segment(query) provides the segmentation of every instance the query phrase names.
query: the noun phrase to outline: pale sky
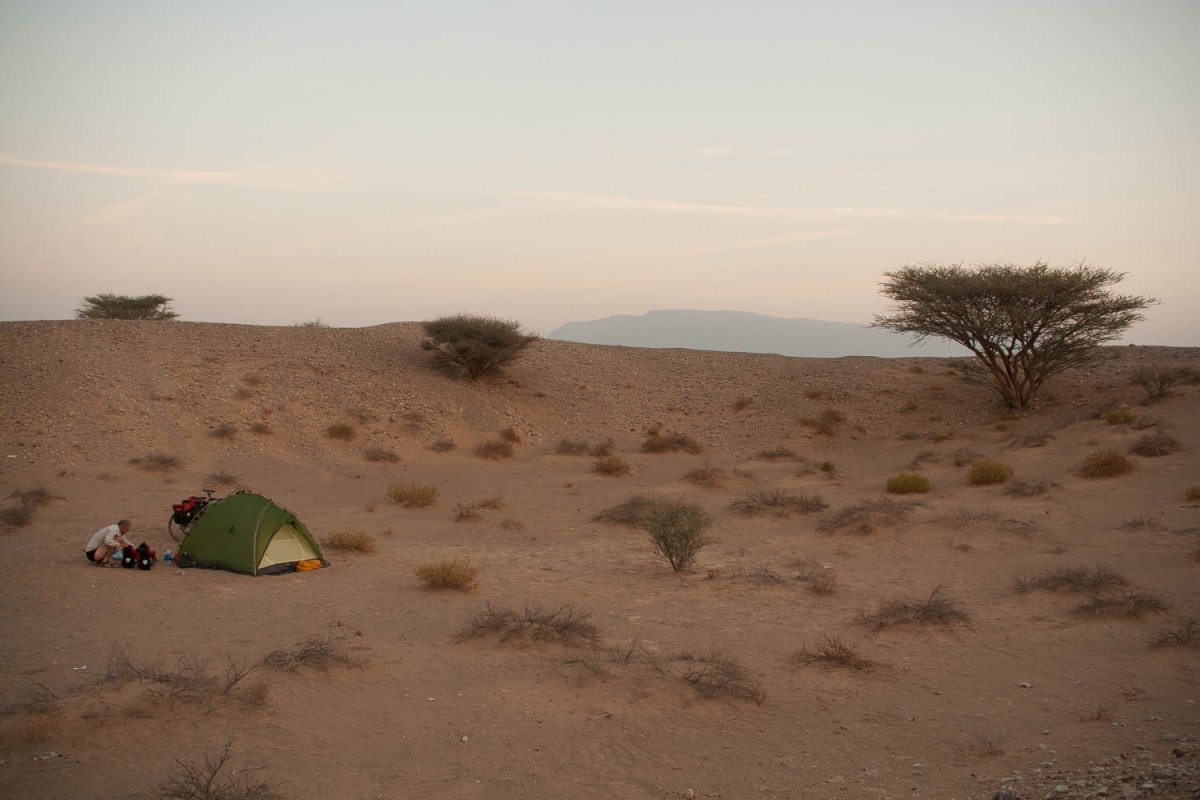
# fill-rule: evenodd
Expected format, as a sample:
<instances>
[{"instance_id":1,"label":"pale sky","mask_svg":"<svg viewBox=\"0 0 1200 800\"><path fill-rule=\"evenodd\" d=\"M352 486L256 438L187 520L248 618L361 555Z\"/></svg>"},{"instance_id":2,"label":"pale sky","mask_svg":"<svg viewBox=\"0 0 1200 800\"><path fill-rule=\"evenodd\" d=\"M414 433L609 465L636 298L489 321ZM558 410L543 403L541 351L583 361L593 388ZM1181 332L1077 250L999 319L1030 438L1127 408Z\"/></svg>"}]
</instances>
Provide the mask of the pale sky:
<instances>
[{"instance_id":1,"label":"pale sky","mask_svg":"<svg viewBox=\"0 0 1200 800\"><path fill-rule=\"evenodd\" d=\"M1200 3L1195 0L928 1L515 0L411 2L0 0L0 319L62 319L90 293L167 294L185 320L283 325L319 318L338 327L416 320L462 311L510 317L543 334L566 322L665 308L725 309L865 324L889 308L877 289L883 272L914 263L1087 262L1129 274L1119 291L1162 298L1127 338L1141 344L1200 345Z\"/></svg>"}]
</instances>

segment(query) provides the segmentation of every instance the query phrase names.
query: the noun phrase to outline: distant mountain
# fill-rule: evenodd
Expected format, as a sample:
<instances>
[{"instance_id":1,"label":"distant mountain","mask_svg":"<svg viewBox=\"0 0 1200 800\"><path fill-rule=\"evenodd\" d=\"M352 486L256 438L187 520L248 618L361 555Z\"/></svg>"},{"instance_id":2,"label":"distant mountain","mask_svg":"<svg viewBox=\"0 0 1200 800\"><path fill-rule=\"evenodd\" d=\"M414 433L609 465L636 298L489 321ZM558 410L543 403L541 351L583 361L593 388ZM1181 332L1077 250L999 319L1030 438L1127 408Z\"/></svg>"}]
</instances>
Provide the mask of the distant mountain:
<instances>
[{"instance_id":1,"label":"distant mountain","mask_svg":"<svg viewBox=\"0 0 1200 800\"><path fill-rule=\"evenodd\" d=\"M945 340L929 340L920 345L912 345L912 338L881 329L850 323L830 322L800 318L781 318L736 311L655 310L640 316L618 315L597 320L568 323L551 332L547 338L585 343L654 348L680 348L734 352L769 353L801 357L837 357L853 355L886 357L925 356L943 357L966 355L966 350Z\"/></svg>"}]
</instances>

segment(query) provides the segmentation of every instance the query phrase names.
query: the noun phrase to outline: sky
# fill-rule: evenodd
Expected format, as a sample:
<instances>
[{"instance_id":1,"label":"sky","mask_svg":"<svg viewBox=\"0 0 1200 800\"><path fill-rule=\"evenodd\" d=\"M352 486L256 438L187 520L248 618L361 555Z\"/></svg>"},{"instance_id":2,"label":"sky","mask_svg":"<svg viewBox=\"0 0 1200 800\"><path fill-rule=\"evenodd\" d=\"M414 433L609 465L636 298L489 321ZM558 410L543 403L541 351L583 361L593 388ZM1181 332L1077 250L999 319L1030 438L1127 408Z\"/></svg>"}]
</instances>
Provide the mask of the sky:
<instances>
[{"instance_id":1,"label":"sky","mask_svg":"<svg viewBox=\"0 0 1200 800\"><path fill-rule=\"evenodd\" d=\"M279 325L320 319L334 326L362 326L465 312L512 318L543 335L568 322L668 308L715 309L866 324L890 308L878 289L885 272L918 263L1087 263L1127 274L1117 291L1161 299L1126 336L1134 343L1200 346L1200 3L1195 0L875 0L811 2L804 0L418 0L387 2L107 0L1 0L0 5L0 319L69 319L84 296L102 293L170 295L183 320Z\"/></svg>"}]
</instances>

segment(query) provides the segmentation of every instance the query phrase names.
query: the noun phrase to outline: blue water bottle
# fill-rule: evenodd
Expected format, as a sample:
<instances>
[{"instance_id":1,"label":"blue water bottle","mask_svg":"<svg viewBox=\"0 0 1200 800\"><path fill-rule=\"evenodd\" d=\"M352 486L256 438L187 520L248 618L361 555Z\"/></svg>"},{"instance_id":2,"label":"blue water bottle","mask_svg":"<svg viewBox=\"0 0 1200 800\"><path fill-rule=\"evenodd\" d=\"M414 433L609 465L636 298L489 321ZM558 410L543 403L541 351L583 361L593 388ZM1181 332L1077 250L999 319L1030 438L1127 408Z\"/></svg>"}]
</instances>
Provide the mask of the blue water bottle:
<instances>
[{"instance_id":1,"label":"blue water bottle","mask_svg":"<svg viewBox=\"0 0 1200 800\"><path fill-rule=\"evenodd\" d=\"M168 546L164 554L164 563L171 563L173 560L173 555L171 550Z\"/></svg>"}]
</instances>

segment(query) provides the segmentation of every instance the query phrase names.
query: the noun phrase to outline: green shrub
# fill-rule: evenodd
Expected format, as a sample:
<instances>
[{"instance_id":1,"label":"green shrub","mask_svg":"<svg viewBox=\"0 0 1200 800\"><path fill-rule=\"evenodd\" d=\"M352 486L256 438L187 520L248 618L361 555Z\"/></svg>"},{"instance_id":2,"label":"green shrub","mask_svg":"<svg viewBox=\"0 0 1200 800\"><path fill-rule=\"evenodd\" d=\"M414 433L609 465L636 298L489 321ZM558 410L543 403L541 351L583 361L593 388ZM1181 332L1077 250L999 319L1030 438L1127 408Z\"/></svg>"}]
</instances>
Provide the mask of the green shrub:
<instances>
[{"instance_id":1,"label":"green shrub","mask_svg":"<svg viewBox=\"0 0 1200 800\"><path fill-rule=\"evenodd\" d=\"M338 422L328 426L325 431L327 437L333 439L343 441L353 441L357 434L355 427L351 424L343 422Z\"/></svg>"},{"instance_id":2,"label":"green shrub","mask_svg":"<svg viewBox=\"0 0 1200 800\"><path fill-rule=\"evenodd\" d=\"M466 561L455 559L436 562L419 566L414 570L414 574L420 579L426 588L431 590L452 589L462 591L468 591L475 587L478 570Z\"/></svg>"},{"instance_id":3,"label":"green shrub","mask_svg":"<svg viewBox=\"0 0 1200 800\"><path fill-rule=\"evenodd\" d=\"M170 310L171 298L156 294L137 296L107 294L85 297L82 306L74 311L77 319L163 320L169 320L179 317L177 313Z\"/></svg>"},{"instance_id":4,"label":"green shrub","mask_svg":"<svg viewBox=\"0 0 1200 800\"><path fill-rule=\"evenodd\" d=\"M439 493L438 487L431 485L421 485L413 483L407 484L396 484L389 487L386 494L390 500L406 508L430 507L436 504Z\"/></svg>"},{"instance_id":5,"label":"green shrub","mask_svg":"<svg viewBox=\"0 0 1200 800\"><path fill-rule=\"evenodd\" d=\"M1136 413L1126 407L1118 407L1109 410L1102 416L1106 423L1111 425L1128 424L1132 423L1137 417Z\"/></svg>"},{"instance_id":6,"label":"green shrub","mask_svg":"<svg viewBox=\"0 0 1200 800\"><path fill-rule=\"evenodd\" d=\"M1085 460L1079 471L1081 477L1092 479L1118 476L1131 472L1134 467L1133 462L1121 453L1109 450L1092 452Z\"/></svg>"},{"instance_id":7,"label":"green shrub","mask_svg":"<svg viewBox=\"0 0 1200 800\"><path fill-rule=\"evenodd\" d=\"M889 478L886 484L887 493L901 494L924 493L931 491L931 486L927 478L920 473L911 471L903 471Z\"/></svg>"},{"instance_id":8,"label":"green shrub","mask_svg":"<svg viewBox=\"0 0 1200 800\"><path fill-rule=\"evenodd\" d=\"M652 546L657 554L669 563L673 571L678 572L690 566L701 549L713 541L706 533L714 521L700 506L671 501L666 501L651 507L645 517L644 526L649 533Z\"/></svg>"},{"instance_id":9,"label":"green shrub","mask_svg":"<svg viewBox=\"0 0 1200 800\"><path fill-rule=\"evenodd\" d=\"M631 472L632 468L630 464L619 456L608 456L594 460L592 467L592 471L604 476L615 477L625 476Z\"/></svg>"},{"instance_id":10,"label":"green shrub","mask_svg":"<svg viewBox=\"0 0 1200 800\"><path fill-rule=\"evenodd\" d=\"M517 360L539 337L524 332L518 322L492 317L460 314L438 318L422 324L426 337L421 347L431 353L435 365L450 372L463 375L474 381Z\"/></svg>"},{"instance_id":11,"label":"green shrub","mask_svg":"<svg viewBox=\"0 0 1200 800\"><path fill-rule=\"evenodd\" d=\"M1006 482L1013 474L1013 469L1008 465L992 459L980 459L973 462L969 469L968 480L971 485L992 485Z\"/></svg>"}]
</instances>

